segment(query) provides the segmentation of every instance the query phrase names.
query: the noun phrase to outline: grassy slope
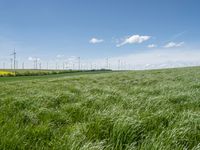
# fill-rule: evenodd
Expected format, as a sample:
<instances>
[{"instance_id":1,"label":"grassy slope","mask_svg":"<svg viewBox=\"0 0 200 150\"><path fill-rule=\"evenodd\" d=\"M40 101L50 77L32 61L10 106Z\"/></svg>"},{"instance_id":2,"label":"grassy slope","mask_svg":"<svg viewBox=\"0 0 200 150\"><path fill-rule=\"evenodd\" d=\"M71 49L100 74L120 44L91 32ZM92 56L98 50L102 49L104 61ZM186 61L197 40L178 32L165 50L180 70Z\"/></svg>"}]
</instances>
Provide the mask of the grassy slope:
<instances>
[{"instance_id":1,"label":"grassy slope","mask_svg":"<svg viewBox=\"0 0 200 150\"><path fill-rule=\"evenodd\" d=\"M100 74L73 76L75 77L49 78L44 78L33 80L14 81L10 82L0 80L0 149L86 149L152 149L161 149L166 150L187 148L188 149L200 149L200 68L185 68L183 69L175 69L147 71L127 72Z\"/></svg>"}]
</instances>

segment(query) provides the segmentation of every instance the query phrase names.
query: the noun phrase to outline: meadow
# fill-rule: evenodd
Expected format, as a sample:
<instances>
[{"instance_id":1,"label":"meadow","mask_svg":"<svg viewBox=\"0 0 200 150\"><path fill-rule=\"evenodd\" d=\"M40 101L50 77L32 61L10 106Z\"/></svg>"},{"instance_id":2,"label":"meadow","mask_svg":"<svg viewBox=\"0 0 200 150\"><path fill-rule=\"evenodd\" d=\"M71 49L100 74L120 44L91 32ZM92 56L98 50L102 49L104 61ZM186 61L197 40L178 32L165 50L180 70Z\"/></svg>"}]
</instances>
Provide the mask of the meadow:
<instances>
[{"instance_id":1,"label":"meadow","mask_svg":"<svg viewBox=\"0 0 200 150\"><path fill-rule=\"evenodd\" d=\"M169 69L142 71L132 71L85 74L77 74L73 76L63 74L62 76L53 75L49 76L30 78L23 80L27 77L4 77L0 82L0 149L55 149L60 150L64 149L75 150L155 150L176 150L189 149L196 150L200 149L200 67L192 67L190 68Z\"/></svg>"}]
</instances>

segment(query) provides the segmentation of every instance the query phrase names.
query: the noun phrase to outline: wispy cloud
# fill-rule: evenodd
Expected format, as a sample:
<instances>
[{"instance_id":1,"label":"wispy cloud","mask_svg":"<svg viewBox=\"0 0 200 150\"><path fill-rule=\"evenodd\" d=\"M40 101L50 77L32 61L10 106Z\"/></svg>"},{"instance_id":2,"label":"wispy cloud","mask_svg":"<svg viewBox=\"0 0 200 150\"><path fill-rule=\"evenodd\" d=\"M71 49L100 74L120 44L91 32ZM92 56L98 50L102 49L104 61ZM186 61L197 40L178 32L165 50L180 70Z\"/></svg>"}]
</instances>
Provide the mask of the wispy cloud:
<instances>
[{"instance_id":1,"label":"wispy cloud","mask_svg":"<svg viewBox=\"0 0 200 150\"><path fill-rule=\"evenodd\" d=\"M105 40L101 39L93 38L88 42L92 44L94 44L101 43Z\"/></svg>"},{"instance_id":2,"label":"wispy cloud","mask_svg":"<svg viewBox=\"0 0 200 150\"><path fill-rule=\"evenodd\" d=\"M173 41L181 37L189 31L182 31L184 32L180 32L175 34L170 38L167 40L163 42L165 43L170 43L168 42Z\"/></svg>"},{"instance_id":3,"label":"wispy cloud","mask_svg":"<svg viewBox=\"0 0 200 150\"><path fill-rule=\"evenodd\" d=\"M187 31L183 31L183 32L178 33L173 36L172 38L173 40L178 38L182 36L187 33Z\"/></svg>"},{"instance_id":4,"label":"wispy cloud","mask_svg":"<svg viewBox=\"0 0 200 150\"><path fill-rule=\"evenodd\" d=\"M115 46L120 47L126 44L129 44L142 43L145 41L149 40L151 37L152 36L148 36L144 35L146 36L140 35L134 35L130 36L122 40L123 41Z\"/></svg>"},{"instance_id":5,"label":"wispy cloud","mask_svg":"<svg viewBox=\"0 0 200 150\"><path fill-rule=\"evenodd\" d=\"M158 46L154 44L151 44L146 47L151 48L156 48Z\"/></svg>"},{"instance_id":6,"label":"wispy cloud","mask_svg":"<svg viewBox=\"0 0 200 150\"><path fill-rule=\"evenodd\" d=\"M165 46L164 44L164 48L169 48L180 47L185 43L183 42L176 43L174 42L171 42L167 43Z\"/></svg>"}]
</instances>

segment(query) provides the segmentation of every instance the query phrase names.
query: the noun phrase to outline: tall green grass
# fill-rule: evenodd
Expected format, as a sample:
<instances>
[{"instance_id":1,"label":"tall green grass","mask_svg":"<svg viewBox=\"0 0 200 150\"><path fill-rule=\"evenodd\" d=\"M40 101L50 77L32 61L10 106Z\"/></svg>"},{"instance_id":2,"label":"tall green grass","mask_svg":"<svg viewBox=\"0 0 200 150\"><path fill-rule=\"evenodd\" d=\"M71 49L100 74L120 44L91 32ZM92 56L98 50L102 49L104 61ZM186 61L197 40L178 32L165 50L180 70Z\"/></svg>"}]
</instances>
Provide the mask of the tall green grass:
<instances>
[{"instance_id":1,"label":"tall green grass","mask_svg":"<svg viewBox=\"0 0 200 150\"><path fill-rule=\"evenodd\" d=\"M127 150L131 149L142 150L156 149L169 150L175 149L179 150L184 149L191 149L195 150L200 149L200 68L194 67L195 68L173 69L146 71L114 72L103 74L79 75L79 76L56 78L46 78L22 81L18 80L10 82L4 81L0 82L0 149L64 149L99 150L103 149L108 150Z\"/></svg>"}]
</instances>

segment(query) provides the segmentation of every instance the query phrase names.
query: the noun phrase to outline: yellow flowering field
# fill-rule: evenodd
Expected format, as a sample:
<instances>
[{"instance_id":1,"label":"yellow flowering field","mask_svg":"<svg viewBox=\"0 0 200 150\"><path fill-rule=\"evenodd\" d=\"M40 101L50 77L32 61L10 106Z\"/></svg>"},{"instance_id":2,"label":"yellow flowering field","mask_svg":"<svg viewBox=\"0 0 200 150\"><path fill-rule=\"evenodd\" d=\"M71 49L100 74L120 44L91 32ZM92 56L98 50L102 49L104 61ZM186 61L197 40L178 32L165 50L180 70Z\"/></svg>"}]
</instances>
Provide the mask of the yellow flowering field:
<instances>
[{"instance_id":1,"label":"yellow flowering field","mask_svg":"<svg viewBox=\"0 0 200 150\"><path fill-rule=\"evenodd\" d=\"M15 73L7 71L1 71L0 69L0 76L14 76L15 74Z\"/></svg>"}]
</instances>

